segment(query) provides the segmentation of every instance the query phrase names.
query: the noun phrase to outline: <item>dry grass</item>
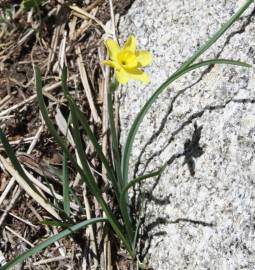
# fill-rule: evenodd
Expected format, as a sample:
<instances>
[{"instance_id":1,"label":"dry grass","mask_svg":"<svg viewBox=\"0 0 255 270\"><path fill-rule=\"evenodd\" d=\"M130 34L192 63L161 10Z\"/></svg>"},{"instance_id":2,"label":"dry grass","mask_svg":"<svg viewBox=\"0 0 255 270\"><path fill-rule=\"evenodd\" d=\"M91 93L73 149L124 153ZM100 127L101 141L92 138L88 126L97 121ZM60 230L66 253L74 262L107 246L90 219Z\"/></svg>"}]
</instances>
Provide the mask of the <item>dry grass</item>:
<instances>
[{"instance_id":1,"label":"dry grass","mask_svg":"<svg viewBox=\"0 0 255 270\"><path fill-rule=\"evenodd\" d=\"M19 5L11 1L1 1L0 8L0 16L5 19L0 25L0 126L6 134L27 174L42 196L48 198L62 200L60 184L56 179L53 169L61 169L62 156L57 147L52 140L39 113L35 95L33 65L37 64L42 72L44 83L43 94L48 105L48 109L60 132L64 133L67 125L67 112L60 81L61 70L64 64L68 67L68 82L71 93L88 118L94 131L100 139L104 153L108 154L108 125L106 99L107 83L109 79L109 69L103 69L99 61L106 55L102 43L103 37L116 35L117 15L125 12L131 1L96 0L92 1L44 1L39 15L31 11L27 12L21 9ZM58 213L29 187L24 179L17 174L7 158L0 143L0 264L59 231L59 227L50 227L41 223L46 218L54 217L59 218ZM132 269L116 242L108 232L107 227L98 226L89 227L78 235L58 242L19 266L26 269ZM70 185L76 190L85 210L81 213L76 203L71 204L72 217L78 219L88 218L99 215L101 211L100 207L81 182L79 176L70 167ZM94 155L94 150L84 136L84 142L91 166L102 188L107 190L108 185L105 171ZM72 136L69 132L67 138L72 148L74 147ZM42 179L46 174L52 189ZM112 203L108 195L104 194L105 199ZM118 110L116 95L116 113Z\"/></svg>"}]
</instances>

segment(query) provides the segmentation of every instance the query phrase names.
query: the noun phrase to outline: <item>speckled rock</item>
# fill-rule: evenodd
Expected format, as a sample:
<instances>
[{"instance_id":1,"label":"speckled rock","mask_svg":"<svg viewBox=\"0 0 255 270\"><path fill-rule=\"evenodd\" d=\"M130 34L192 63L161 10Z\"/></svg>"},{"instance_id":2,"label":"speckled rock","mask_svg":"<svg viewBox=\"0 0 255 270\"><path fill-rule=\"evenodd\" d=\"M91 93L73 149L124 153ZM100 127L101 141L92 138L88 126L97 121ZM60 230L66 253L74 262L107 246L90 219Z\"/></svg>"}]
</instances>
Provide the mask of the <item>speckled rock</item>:
<instances>
[{"instance_id":1,"label":"speckled rock","mask_svg":"<svg viewBox=\"0 0 255 270\"><path fill-rule=\"evenodd\" d=\"M162 93L145 118L138 132L134 145L130 166L130 177L154 170L168 160L169 166L158 181L150 180L143 186L146 191L146 202L144 232L146 243L141 252L148 260L150 266L155 270L184 269L255 269L255 68L248 69L237 67L216 65L211 69L205 68L192 72L170 86L168 90ZM133 120L145 102L160 84L172 73L228 19L245 1L225 0L136 0L126 16L122 18L119 28L122 41L131 33L136 34L140 49L147 48L155 54L153 64L145 70L151 75L151 83L146 86L137 82L131 82L120 91L122 95L120 112L122 132L121 139L123 143ZM238 22L204 55L202 59L209 59L216 56L222 58L241 60L255 65L255 14L254 5L249 8Z\"/></svg>"}]
</instances>

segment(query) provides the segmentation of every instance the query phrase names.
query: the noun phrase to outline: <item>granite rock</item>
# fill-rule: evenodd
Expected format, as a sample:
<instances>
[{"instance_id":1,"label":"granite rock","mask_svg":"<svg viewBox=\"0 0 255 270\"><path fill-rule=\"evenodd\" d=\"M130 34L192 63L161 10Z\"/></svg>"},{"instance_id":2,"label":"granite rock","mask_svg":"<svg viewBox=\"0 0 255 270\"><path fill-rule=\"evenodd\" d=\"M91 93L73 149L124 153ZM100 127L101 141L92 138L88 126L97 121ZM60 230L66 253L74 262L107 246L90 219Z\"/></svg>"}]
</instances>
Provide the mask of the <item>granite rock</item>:
<instances>
[{"instance_id":1,"label":"granite rock","mask_svg":"<svg viewBox=\"0 0 255 270\"><path fill-rule=\"evenodd\" d=\"M158 181L150 180L140 188L146 189L146 203L144 228L146 244L141 251L147 258L150 266L155 270L184 269L255 269L255 103L255 13L253 4L232 27L201 59L216 57L241 60L254 65L249 69L231 66L217 65L211 69L205 68L192 72L172 85L161 94L146 116L136 136L130 164L130 177L154 170L167 161L169 165ZM140 49L150 49L154 56L153 64L145 70L151 75L151 83L147 85L132 81L121 89L120 119L121 123L121 142L123 143L134 118L145 102L160 84L172 73L220 27L245 1L225 0L135 0L127 15L122 17L119 27L120 37L123 41L131 33L136 34Z\"/></svg>"}]
</instances>

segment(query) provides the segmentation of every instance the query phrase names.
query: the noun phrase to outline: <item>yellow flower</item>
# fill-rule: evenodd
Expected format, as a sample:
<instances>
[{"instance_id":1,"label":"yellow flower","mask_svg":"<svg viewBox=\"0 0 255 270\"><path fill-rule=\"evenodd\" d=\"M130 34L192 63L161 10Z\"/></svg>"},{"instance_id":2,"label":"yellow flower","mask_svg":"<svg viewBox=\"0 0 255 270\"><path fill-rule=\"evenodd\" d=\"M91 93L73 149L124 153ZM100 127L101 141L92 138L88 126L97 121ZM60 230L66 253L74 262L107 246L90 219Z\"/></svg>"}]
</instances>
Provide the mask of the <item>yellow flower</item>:
<instances>
[{"instance_id":1,"label":"yellow flower","mask_svg":"<svg viewBox=\"0 0 255 270\"><path fill-rule=\"evenodd\" d=\"M130 78L138 80L145 82L149 82L149 78L147 74L143 72L140 68L148 65L152 62L152 54L148 51L136 51L136 41L135 37L130 35L122 48L121 49L117 42L112 39L107 39L104 43L107 48L109 55L110 60L101 61L102 63L108 65L113 68L114 68L115 72L115 76L118 82L122 84L127 83Z\"/></svg>"}]
</instances>

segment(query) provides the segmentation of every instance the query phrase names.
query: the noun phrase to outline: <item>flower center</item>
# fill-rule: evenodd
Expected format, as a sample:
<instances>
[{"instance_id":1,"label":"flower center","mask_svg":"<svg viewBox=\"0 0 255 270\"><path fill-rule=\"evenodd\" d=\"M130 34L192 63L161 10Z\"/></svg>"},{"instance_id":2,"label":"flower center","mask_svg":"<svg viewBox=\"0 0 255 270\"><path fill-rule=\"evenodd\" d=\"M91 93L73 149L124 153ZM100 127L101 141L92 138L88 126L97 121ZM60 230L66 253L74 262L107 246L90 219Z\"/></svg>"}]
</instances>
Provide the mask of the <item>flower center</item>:
<instances>
[{"instance_id":1,"label":"flower center","mask_svg":"<svg viewBox=\"0 0 255 270\"><path fill-rule=\"evenodd\" d=\"M132 68L136 68L138 65L138 61L137 61L135 53L128 50L122 50L118 55L118 61L120 65L124 68L130 69Z\"/></svg>"}]
</instances>

